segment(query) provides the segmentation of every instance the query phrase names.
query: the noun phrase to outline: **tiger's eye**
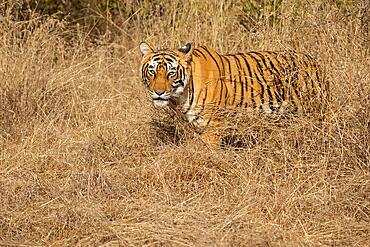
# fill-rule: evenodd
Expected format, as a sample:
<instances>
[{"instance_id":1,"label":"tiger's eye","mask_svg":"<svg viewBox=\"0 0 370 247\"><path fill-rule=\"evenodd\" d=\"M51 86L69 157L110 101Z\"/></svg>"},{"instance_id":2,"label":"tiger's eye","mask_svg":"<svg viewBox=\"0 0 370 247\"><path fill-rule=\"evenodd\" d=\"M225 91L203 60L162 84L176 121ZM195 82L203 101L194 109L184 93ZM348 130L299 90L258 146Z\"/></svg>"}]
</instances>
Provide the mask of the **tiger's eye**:
<instances>
[{"instance_id":1,"label":"tiger's eye","mask_svg":"<svg viewBox=\"0 0 370 247\"><path fill-rule=\"evenodd\" d=\"M148 72L150 75L154 75L155 74L155 70L153 69L149 69Z\"/></svg>"},{"instance_id":2,"label":"tiger's eye","mask_svg":"<svg viewBox=\"0 0 370 247\"><path fill-rule=\"evenodd\" d=\"M176 72L168 72L168 77L172 77L176 75Z\"/></svg>"}]
</instances>

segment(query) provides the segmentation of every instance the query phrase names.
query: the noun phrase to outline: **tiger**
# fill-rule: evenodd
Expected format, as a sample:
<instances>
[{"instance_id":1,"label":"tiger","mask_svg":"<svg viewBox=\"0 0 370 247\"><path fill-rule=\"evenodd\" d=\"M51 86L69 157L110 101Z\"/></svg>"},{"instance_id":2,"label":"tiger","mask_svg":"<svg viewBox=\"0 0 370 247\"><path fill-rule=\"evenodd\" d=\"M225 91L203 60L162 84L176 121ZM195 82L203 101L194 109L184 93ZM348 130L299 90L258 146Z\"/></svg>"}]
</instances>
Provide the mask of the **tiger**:
<instances>
[{"instance_id":1,"label":"tiger","mask_svg":"<svg viewBox=\"0 0 370 247\"><path fill-rule=\"evenodd\" d=\"M142 56L140 68L140 76L156 108L169 107L198 130L203 141L210 144L219 144L219 139L211 128L221 125L225 118L216 113L222 109L232 110L243 109L270 114L287 115L299 115L319 109L322 104L328 97L329 86L322 77L322 70L316 60L310 55L292 51L269 51L238 53L221 55L212 48L204 46L195 47L191 42L177 49L166 49L154 50L147 42L142 42L139 46Z\"/></svg>"}]
</instances>

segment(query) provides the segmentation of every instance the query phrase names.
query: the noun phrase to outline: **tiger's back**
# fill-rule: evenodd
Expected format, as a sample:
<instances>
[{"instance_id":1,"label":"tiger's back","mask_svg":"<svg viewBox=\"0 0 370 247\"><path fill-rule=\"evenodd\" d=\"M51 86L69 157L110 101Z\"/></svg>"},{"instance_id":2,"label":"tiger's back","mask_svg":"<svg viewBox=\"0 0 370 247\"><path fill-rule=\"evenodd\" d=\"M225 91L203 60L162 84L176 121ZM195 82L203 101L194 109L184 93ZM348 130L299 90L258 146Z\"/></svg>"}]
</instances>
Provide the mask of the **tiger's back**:
<instances>
[{"instance_id":1,"label":"tiger's back","mask_svg":"<svg viewBox=\"0 0 370 247\"><path fill-rule=\"evenodd\" d=\"M322 73L317 63L311 56L304 54L285 51L277 52L254 52L224 55L220 55L212 49L205 47L201 47L194 50L193 55L193 82L201 89L197 95L201 98L196 100L198 108L211 107L232 109L237 108L244 108L258 110L266 113L287 114L300 114L310 112L323 102L327 96L328 89L322 78ZM210 94L204 91L214 91Z\"/></svg>"}]
</instances>

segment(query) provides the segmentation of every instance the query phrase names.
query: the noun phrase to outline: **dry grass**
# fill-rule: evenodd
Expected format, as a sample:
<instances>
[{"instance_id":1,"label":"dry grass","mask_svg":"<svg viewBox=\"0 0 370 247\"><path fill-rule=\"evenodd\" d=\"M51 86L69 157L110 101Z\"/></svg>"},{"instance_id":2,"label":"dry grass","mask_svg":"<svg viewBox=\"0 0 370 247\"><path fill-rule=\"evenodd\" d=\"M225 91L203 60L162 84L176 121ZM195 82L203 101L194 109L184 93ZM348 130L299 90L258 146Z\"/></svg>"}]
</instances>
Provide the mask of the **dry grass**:
<instances>
[{"instance_id":1,"label":"dry grass","mask_svg":"<svg viewBox=\"0 0 370 247\"><path fill-rule=\"evenodd\" d=\"M52 18L34 17L29 20L16 21L10 12L4 14L0 27L0 242L0 246L370 246L370 46L367 18L366 1L342 1L343 5L323 4L319 1L285 1L281 10L280 21L271 26L262 16L249 31L242 24L242 1L214 1L192 0L182 5L183 1L167 1L163 10L150 11L148 0L121 27L122 35L105 42L105 36L91 44L86 33ZM212 46L222 52L268 49L294 49L315 55L321 62L331 83L333 99L325 120L321 121L314 116L279 120L254 115L233 117L225 138L225 148L210 151L189 128L175 119L168 120L167 113L154 110L138 77L140 55L136 47L144 38L158 47L176 46L189 41Z\"/></svg>"}]
</instances>

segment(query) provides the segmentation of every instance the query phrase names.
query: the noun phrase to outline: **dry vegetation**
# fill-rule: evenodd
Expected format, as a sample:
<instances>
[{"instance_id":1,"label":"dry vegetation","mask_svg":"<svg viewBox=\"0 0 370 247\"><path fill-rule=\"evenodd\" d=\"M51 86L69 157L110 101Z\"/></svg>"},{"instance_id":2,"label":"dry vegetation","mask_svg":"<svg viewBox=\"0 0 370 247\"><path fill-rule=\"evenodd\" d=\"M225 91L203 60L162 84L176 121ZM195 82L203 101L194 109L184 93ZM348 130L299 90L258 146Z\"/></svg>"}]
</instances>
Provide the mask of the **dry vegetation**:
<instances>
[{"instance_id":1,"label":"dry vegetation","mask_svg":"<svg viewBox=\"0 0 370 247\"><path fill-rule=\"evenodd\" d=\"M17 3L1 4L0 43L0 246L370 246L370 78L369 1L307 1L275 1L276 7L261 0L263 11L241 0L139 1L122 1L126 13L113 4L116 15L94 13L100 29L42 15L37 12L19 9ZM325 120L309 117L290 119L272 119L255 115L233 117L228 132L232 143L219 150L206 148L187 126L154 109L138 76L140 56L137 46L143 39L158 47L174 47L190 41L211 46L222 52L260 50L293 49L309 53L317 57L325 69L331 85L333 99Z\"/></svg>"}]
</instances>

